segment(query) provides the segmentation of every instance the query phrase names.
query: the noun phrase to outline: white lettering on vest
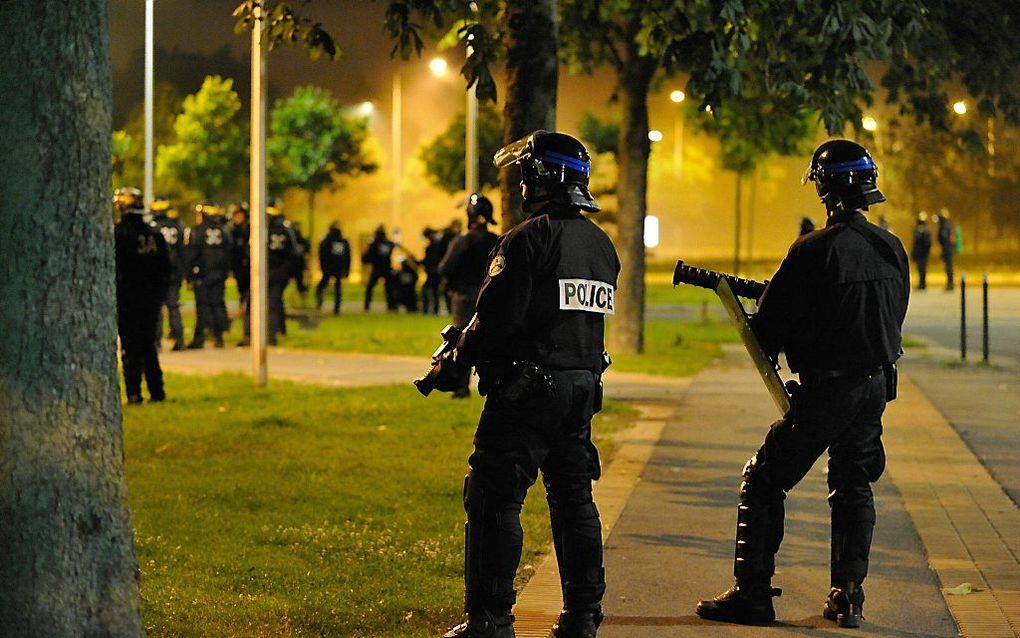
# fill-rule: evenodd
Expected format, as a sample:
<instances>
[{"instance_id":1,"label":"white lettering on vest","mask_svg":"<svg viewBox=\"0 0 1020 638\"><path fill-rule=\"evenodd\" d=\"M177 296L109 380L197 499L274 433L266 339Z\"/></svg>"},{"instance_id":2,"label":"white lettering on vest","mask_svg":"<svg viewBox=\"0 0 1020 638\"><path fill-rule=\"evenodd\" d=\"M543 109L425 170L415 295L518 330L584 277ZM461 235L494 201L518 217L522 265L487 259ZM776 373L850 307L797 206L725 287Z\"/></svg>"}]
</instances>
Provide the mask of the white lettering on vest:
<instances>
[{"instance_id":1,"label":"white lettering on vest","mask_svg":"<svg viewBox=\"0 0 1020 638\"><path fill-rule=\"evenodd\" d=\"M609 315L615 314L614 303L614 287L610 284L598 281L579 279L559 279L559 310L579 310Z\"/></svg>"}]
</instances>

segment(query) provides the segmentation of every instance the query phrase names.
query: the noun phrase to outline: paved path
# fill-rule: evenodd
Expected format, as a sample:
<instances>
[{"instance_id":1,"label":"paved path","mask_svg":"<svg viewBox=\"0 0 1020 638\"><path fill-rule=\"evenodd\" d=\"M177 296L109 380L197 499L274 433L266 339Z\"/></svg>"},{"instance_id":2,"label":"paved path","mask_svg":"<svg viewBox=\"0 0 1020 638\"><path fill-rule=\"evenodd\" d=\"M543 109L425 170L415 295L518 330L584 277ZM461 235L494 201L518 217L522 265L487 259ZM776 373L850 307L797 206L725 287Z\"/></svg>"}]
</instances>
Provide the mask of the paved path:
<instances>
[{"instance_id":1,"label":"paved path","mask_svg":"<svg viewBox=\"0 0 1020 638\"><path fill-rule=\"evenodd\" d=\"M904 328L906 333L919 336L959 352L960 334L960 293L958 288L953 294L935 288L923 292L913 291ZM993 356L1005 357L1020 361L1020 288L1010 287L991 287L989 296L990 350ZM967 296L967 335L969 355L973 360L981 357L981 290L979 277L968 281Z\"/></svg>"}]
</instances>

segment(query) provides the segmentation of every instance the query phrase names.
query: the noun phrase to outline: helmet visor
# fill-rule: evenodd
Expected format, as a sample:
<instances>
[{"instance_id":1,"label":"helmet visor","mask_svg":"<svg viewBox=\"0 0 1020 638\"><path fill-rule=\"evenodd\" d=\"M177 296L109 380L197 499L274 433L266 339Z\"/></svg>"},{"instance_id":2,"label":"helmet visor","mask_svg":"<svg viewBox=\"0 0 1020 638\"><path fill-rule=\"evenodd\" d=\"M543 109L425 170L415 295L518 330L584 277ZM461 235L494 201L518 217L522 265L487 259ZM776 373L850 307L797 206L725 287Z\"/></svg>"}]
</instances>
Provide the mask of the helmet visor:
<instances>
[{"instance_id":1,"label":"helmet visor","mask_svg":"<svg viewBox=\"0 0 1020 638\"><path fill-rule=\"evenodd\" d=\"M505 146L495 153L493 160L494 165L498 168L502 168L517 163L522 159L530 155L531 147L531 142L534 134L530 134L512 143Z\"/></svg>"}]
</instances>

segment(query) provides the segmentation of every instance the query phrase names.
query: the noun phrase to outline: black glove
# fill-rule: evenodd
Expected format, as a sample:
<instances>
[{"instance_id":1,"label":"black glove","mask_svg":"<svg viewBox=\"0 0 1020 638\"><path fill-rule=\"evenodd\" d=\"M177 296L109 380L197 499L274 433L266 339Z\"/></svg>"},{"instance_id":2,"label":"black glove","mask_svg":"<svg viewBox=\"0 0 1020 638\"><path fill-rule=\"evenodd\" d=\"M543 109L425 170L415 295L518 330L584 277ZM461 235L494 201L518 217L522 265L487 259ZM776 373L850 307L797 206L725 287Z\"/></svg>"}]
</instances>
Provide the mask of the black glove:
<instances>
[{"instance_id":1,"label":"black glove","mask_svg":"<svg viewBox=\"0 0 1020 638\"><path fill-rule=\"evenodd\" d=\"M454 350L445 352L436 360L434 364L436 371L434 379L434 389L444 392L451 392L460 388L463 382L464 376L469 373L470 367L465 365L458 360L459 351L455 349Z\"/></svg>"}]
</instances>

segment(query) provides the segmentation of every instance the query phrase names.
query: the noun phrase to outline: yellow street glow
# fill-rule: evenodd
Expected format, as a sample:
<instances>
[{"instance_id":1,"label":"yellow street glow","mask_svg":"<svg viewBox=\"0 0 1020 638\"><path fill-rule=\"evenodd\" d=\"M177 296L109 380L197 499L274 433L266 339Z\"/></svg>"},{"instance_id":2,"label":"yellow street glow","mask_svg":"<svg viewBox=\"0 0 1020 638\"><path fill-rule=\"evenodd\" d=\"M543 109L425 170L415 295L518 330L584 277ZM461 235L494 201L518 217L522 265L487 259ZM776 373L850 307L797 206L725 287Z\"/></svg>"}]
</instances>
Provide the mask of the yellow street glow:
<instances>
[{"instance_id":1,"label":"yellow street glow","mask_svg":"<svg viewBox=\"0 0 1020 638\"><path fill-rule=\"evenodd\" d=\"M447 62L442 57L435 57L429 63L429 69L434 76L440 77L446 74L448 67Z\"/></svg>"},{"instance_id":2,"label":"yellow street glow","mask_svg":"<svg viewBox=\"0 0 1020 638\"><path fill-rule=\"evenodd\" d=\"M963 115L967 113L968 109L966 102L962 100L955 102L952 106L954 112L959 115Z\"/></svg>"},{"instance_id":3,"label":"yellow street glow","mask_svg":"<svg viewBox=\"0 0 1020 638\"><path fill-rule=\"evenodd\" d=\"M675 90L670 93L670 99L675 103L682 103L685 99L685 93L681 90Z\"/></svg>"},{"instance_id":4,"label":"yellow street glow","mask_svg":"<svg viewBox=\"0 0 1020 638\"><path fill-rule=\"evenodd\" d=\"M870 116L866 116L862 118L862 125L864 129L870 132L874 132L878 128L878 124L876 119Z\"/></svg>"},{"instance_id":5,"label":"yellow street glow","mask_svg":"<svg viewBox=\"0 0 1020 638\"><path fill-rule=\"evenodd\" d=\"M653 142L660 142L663 138L663 133L659 130L653 129L648 132L648 139Z\"/></svg>"}]
</instances>

